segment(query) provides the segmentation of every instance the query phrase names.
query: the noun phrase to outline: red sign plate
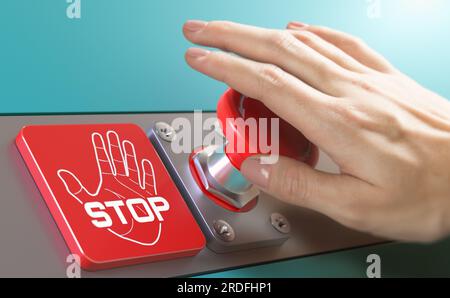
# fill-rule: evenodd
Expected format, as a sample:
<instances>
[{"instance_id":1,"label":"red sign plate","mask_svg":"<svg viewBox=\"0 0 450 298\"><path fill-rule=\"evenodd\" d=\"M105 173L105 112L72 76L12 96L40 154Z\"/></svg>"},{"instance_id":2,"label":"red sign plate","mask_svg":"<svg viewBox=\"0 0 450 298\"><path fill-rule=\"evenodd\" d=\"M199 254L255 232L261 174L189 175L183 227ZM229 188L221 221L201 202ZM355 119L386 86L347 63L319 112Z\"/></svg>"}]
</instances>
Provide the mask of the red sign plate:
<instances>
[{"instance_id":1,"label":"red sign plate","mask_svg":"<svg viewBox=\"0 0 450 298\"><path fill-rule=\"evenodd\" d=\"M142 129L134 124L113 124L109 125L83 125L31 126L23 128L15 141L27 165L72 253L79 255L82 267L88 271L196 255L205 245L205 238L153 146Z\"/></svg>"}]
</instances>

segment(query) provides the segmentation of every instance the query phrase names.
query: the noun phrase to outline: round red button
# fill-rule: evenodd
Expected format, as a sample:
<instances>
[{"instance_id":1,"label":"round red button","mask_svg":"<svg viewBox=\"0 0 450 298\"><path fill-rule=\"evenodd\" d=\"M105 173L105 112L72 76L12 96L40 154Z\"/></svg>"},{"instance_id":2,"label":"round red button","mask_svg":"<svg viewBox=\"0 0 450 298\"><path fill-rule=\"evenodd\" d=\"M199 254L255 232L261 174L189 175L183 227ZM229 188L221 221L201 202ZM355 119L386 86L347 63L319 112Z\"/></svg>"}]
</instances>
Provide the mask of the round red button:
<instances>
[{"instance_id":1,"label":"round red button","mask_svg":"<svg viewBox=\"0 0 450 298\"><path fill-rule=\"evenodd\" d=\"M222 127L223 132L227 139L228 143L224 149L231 162L239 170L243 162L248 158L255 155L279 155L289 157L306 163L312 166L317 164L319 155L317 147L307 140L303 134L287 122L280 118L259 101L246 97L234 90L230 89L220 98L217 109L217 115ZM279 152L267 152L269 149L277 149L272 142L273 119L279 119ZM250 126L256 127L256 131L251 131Z\"/></svg>"}]
</instances>

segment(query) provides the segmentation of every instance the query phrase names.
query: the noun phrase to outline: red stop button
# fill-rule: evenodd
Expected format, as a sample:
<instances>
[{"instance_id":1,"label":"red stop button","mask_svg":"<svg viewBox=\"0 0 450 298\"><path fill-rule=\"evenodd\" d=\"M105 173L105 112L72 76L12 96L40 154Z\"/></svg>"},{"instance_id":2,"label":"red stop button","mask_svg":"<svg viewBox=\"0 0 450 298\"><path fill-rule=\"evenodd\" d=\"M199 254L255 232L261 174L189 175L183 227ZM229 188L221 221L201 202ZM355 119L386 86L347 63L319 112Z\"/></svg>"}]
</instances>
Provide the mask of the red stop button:
<instances>
[{"instance_id":1,"label":"red stop button","mask_svg":"<svg viewBox=\"0 0 450 298\"><path fill-rule=\"evenodd\" d=\"M134 124L95 124L87 125L29 126L22 129L16 140L17 146L43 197L71 252L79 256L82 268L89 270L96 270L114 267L195 255L205 246L205 239L187 205L153 146L142 129Z\"/></svg>"},{"instance_id":2,"label":"red stop button","mask_svg":"<svg viewBox=\"0 0 450 298\"><path fill-rule=\"evenodd\" d=\"M244 161L248 158L255 155L279 155L289 157L306 163L312 166L317 164L319 154L317 147L310 142L304 135L290 124L279 117L259 101L247 97L230 88L221 98L218 104L217 113L223 132L227 139L228 143L225 148L225 151L232 164L239 170ZM276 148L279 152L266 152L271 148ZM274 140L273 136L278 136ZM278 141L278 145L273 143Z\"/></svg>"}]
</instances>

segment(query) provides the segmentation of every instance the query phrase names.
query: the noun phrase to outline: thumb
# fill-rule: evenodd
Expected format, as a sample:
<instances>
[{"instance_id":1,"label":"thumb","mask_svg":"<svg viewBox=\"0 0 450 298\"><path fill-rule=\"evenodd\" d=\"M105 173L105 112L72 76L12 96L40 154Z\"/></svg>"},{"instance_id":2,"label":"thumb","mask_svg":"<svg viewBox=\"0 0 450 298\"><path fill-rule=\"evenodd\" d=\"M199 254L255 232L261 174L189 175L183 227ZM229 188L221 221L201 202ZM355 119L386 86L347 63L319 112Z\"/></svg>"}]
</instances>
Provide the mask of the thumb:
<instances>
[{"instance_id":1,"label":"thumb","mask_svg":"<svg viewBox=\"0 0 450 298\"><path fill-rule=\"evenodd\" d=\"M72 172L65 170L60 170L56 173L64 185L67 192L78 201L78 202L82 204L84 203L84 199L83 197L87 195L87 192L85 188L79 180Z\"/></svg>"},{"instance_id":2,"label":"thumb","mask_svg":"<svg viewBox=\"0 0 450 298\"><path fill-rule=\"evenodd\" d=\"M263 164L260 157L251 157L242 164L241 171L244 176L251 182L258 186L264 191L276 197L281 200L291 204L312 209L340 221L348 214L348 209L358 201L353 193L357 189L361 188L362 181L352 177L344 175L330 174L316 170L305 164L295 160L284 157L280 157L277 163L273 164Z\"/></svg>"}]
</instances>

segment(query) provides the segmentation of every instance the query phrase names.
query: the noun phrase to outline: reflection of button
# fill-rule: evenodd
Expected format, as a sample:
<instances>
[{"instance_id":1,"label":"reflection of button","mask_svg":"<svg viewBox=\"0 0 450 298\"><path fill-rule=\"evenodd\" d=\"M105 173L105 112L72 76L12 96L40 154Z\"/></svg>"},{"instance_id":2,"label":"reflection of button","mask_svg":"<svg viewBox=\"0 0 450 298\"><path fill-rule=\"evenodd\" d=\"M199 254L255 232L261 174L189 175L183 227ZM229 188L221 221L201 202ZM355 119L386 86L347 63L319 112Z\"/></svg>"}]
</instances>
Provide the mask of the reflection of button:
<instances>
[{"instance_id":1,"label":"reflection of button","mask_svg":"<svg viewBox=\"0 0 450 298\"><path fill-rule=\"evenodd\" d=\"M304 162L312 166L316 166L318 159L318 149L303 136L304 135L287 122L280 118L259 101L244 96L230 88L221 98L218 104L217 111L217 116L220 121L223 133L227 138L231 137L234 139L226 145L225 151L233 165L239 169L244 161L249 157L253 155L266 154L264 146L260 141L261 137L271 143L272 128L271 119L279 119L279 131L277 132L279 137L279 152L272 152L268 154L286 156ZM253 137L248 132L245 127L239 127L236 123L236 119L241 119L246 120L255 119L257 127L257 138ZM267 119L267 125L262 125L261 119ZM245 145L243 153L241 144Z\"/></svg>"}]
</instances>

